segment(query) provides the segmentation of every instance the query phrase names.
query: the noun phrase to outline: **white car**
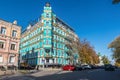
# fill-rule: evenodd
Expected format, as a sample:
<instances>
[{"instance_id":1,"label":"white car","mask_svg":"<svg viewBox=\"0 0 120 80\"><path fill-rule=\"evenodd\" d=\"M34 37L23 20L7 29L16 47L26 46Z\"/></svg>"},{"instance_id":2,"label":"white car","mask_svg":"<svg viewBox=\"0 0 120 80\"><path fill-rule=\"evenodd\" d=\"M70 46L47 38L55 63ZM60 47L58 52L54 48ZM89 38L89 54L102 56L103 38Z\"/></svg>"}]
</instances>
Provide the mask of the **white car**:
<instances>
[{"instance_id":1,"label":"white car","mask_svg":"<svg viewBox=\"0 0 120 80\"><path fill-rule=\"evenodd\" d=\"M85 69L91 69L91 66L89 65L82 65L82 69L84 70Z\"/></svg>"}]
</instances>

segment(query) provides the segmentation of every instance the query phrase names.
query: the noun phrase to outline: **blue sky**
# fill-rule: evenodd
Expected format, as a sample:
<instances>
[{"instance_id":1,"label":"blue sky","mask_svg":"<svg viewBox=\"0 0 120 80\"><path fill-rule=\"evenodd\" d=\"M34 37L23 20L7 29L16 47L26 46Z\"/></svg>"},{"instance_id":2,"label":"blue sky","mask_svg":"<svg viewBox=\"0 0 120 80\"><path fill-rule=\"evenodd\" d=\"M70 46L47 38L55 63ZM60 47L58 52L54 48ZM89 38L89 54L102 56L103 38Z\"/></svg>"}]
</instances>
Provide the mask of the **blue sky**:
<instances>
[{"instance_id":1,"label":"blue sky","mask_svg":"<svg viewBox=\"0 0 120 80\"><path fill-rule=\"evenodd\" d=\"M53 10L56 15L70 25L76 32L80 38L81 39L87 39L91 44L95 48L96 52L101 52L102 55L107 55L110 59L111 57L112 52L107 48L108 44L118 36L120 35L120 4L114 5L112 4L112 0L0 0L0 18L8 21L12 22L15 20L17 20L19 25L22 26L23 30L27 26L30 21L35 19L39 17L43 11L43 6L44 6L46 2L50 2Z\"/></svg>"}]
</instances>

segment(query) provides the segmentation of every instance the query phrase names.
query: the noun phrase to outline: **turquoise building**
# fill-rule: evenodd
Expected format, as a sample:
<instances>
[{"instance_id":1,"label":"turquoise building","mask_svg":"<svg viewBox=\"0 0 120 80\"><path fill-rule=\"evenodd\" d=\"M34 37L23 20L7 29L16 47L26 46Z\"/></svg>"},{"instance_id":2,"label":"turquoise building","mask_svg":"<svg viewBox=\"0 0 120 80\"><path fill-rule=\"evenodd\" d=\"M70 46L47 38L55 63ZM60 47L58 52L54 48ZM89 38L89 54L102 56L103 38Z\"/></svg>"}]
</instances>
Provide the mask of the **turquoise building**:
<instances>
[{"instance_id":1,"label":"turquoise building","mask_svg":"<svg viewBox=\"0 0 120 80\"><path fill-rule=\"evenodd\" d=\"M60 65L73 64L73 63L78 61L78 57L75 57L75 60L74 57L75 56L77 56L73 53L70 52L72 52L70 48L70 47L66 46L71 43L71 40L77 41L78 40L78 36L76 35L74 31L71 27L56 16L56 14L54 14L51 7L49 3L46 3L46 5L44 7L43 13L41 14L41 18L34 24L28 26L27 29L22 32L21 40L20 45L20 63L25 62L30 65L33 66L39 66Z\"/></svg>"}]
</instances>

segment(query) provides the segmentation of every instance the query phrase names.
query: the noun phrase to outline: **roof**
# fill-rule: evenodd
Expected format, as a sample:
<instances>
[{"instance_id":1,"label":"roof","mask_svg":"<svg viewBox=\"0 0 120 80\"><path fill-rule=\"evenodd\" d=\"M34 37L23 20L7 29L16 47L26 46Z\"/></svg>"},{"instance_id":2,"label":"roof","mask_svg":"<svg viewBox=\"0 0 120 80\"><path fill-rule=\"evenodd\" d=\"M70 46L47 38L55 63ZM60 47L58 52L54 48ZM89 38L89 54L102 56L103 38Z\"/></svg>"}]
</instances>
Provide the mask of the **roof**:
<instances>
[{"instance_id":1,"label":"roof","mask_svg":"<svg viewBox=\"0 0 120 80\"><path fill-rule=\"evenodd\" d=\"M13 24L13 23L6 20L4 20L0 18L0 20L6 22L10 24L16 25L21 28L21 26L17 24Z\"/></svg>"},{"instance_id":2,"label":"roof","mask_svg":"<svg viewBox=\"0 0 120 80\"><path fill-rule=\"evenodd\" d=\"M59 18L57 16L56 19L66 26L68 28L74 32L75 32L69 25Z\"/></svg>"}]
</instances>

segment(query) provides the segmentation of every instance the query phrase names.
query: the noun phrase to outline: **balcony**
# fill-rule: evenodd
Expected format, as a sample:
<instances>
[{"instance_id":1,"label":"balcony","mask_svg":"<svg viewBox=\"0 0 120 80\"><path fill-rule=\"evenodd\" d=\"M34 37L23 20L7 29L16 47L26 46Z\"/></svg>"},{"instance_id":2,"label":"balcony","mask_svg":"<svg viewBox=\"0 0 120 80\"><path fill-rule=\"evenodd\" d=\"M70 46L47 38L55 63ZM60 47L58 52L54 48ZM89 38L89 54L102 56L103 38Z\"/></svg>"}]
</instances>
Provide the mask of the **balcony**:
<instances>
[{"instance_id":1,"label":"balcony","mask_svg":"<svg viewBox=\"0 0 120 80\"><path fill-rule=\"evenodd\" d=\"M45 54L47 55L43 57L47 58L45 59L49 58L53 58L53 56L49 54Z\"/></svg>"}]
</instances>

